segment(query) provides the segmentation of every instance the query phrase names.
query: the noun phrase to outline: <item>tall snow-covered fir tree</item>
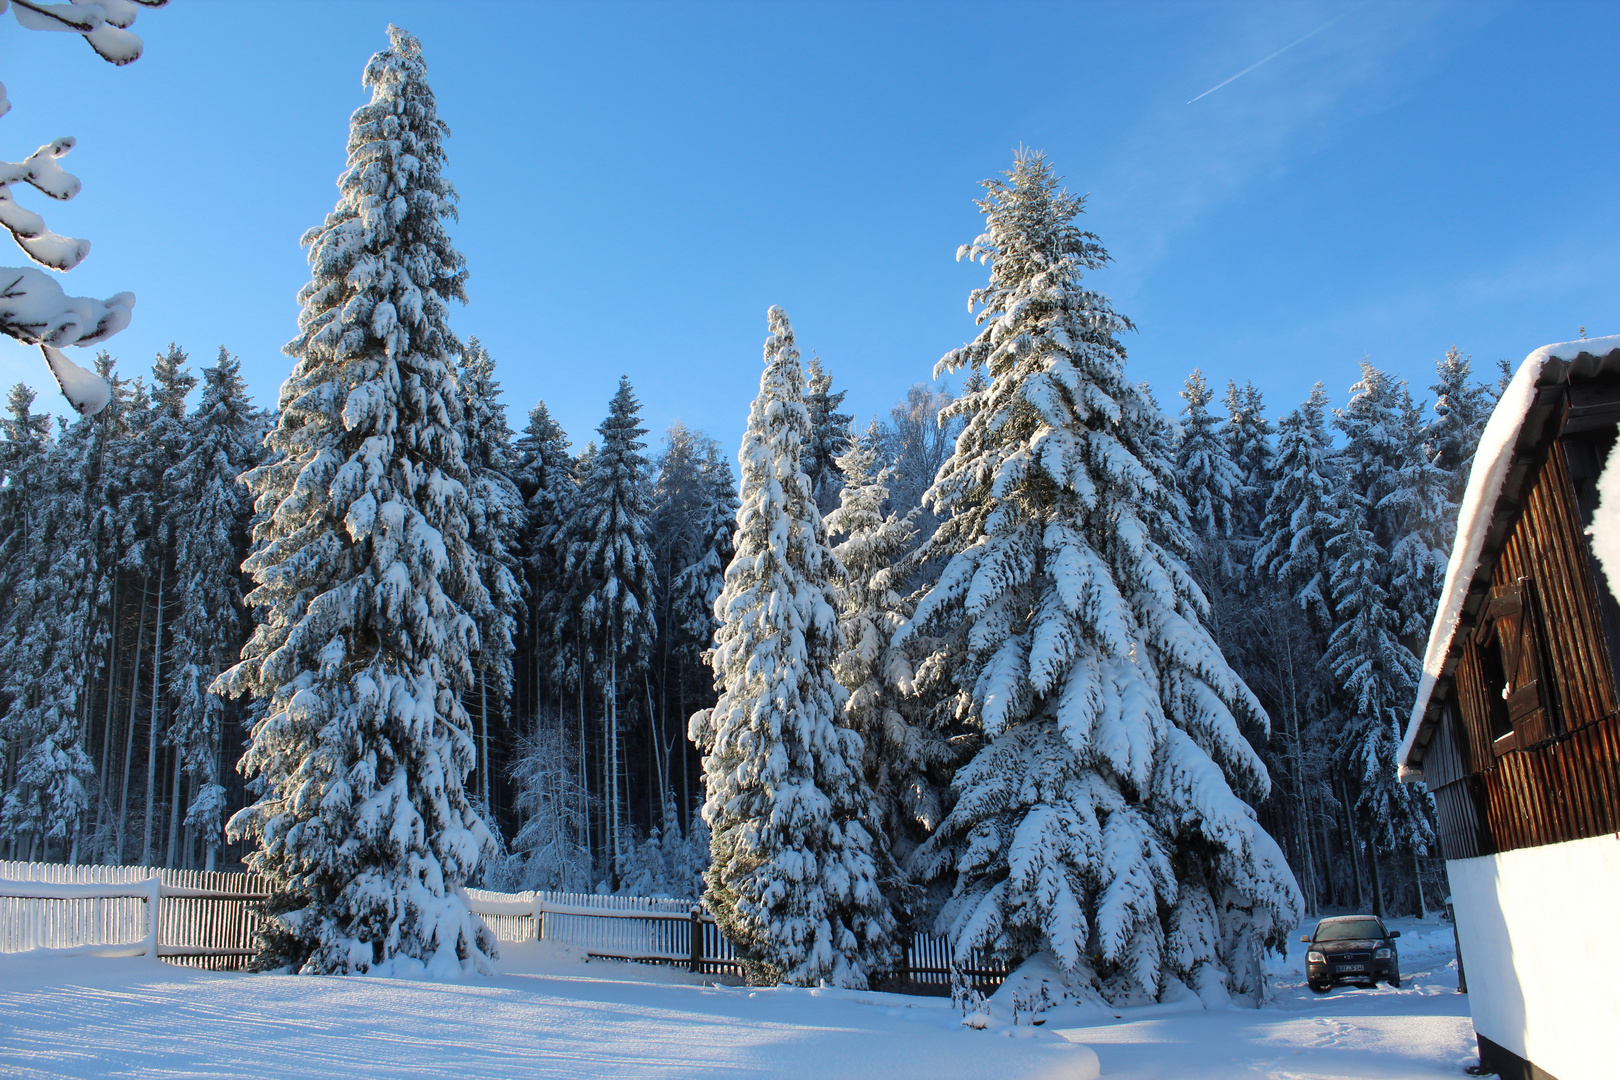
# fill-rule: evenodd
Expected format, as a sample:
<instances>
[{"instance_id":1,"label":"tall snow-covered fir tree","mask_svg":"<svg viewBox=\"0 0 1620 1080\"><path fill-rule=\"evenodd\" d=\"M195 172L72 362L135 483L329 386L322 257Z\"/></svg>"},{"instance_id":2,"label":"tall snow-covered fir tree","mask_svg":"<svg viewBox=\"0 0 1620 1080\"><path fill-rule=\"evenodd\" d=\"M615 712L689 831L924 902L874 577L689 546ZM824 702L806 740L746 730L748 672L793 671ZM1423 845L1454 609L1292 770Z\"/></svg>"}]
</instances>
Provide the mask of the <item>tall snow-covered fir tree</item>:
<instances>
[{"instance_id":1,"label":"tall snow-covered fir tree","mask_svg":"<svg viewBox=\"0 0 1620 1080\"><path fill-rule=\"evenodd\" d=\"M1326 546L1333 529L1333 508L1335 504L1333 450L1326 424L1327 397L1320 381L1314 385L1308 399L1279 422L1270 495L1260 530L1261 542L1252 560L1255 572L1281 586L1320 631L1327 632L1332 622L1331 562Z\"/></svg>"},{"instance_id":2,"label":"tall snow-covered fir tree","mask_svg":"<svg viewBox=\"0 0 1620 1080\"><path fill-rule=\"evenodd\" d=\"M1495 394L1492 387L1472 382L1471 359L1453 345L1436 365L1437 382L1430 387L1436 396L1433 408L1435 416L1424 431L1431 463L1447 476L1446 498L1454 506L1460 502L1468 480L1479 438L1495 404Z\"/></svg>"},{"instance_id":3,"label":"tall snow-covered fir tree","mask_svg":"<svg viewBox=\"0 0 1620 1080\"><path fill-rule=\"evenodd\" d=\"M447 126L438 118L418 40L391 26L388 46L370 59L362 77L372 99L353 114L339 200L323 225L306 233L313 278L301 291L300 333L285 349L297 362L281 390L279 419L266 444L277 457L246 476L261 518L245 568L256 584L247 601L263 615L238 664L220 677L223 692L256 696L264 706L240 769L257 785L258 801L232 817L230 831L259 840L248 866L267 877L272 896L259 964L316 973L428 973L439 977L489 969L496 942L458 894L494 841L463 788L477 755L461 695L472 683L478 630L468 612L484 603L475 554L467 543L468 475L457 432L462 412L453 371L460 345L446 324L448 301L464 299L464 264L443 227L455 209L455 191L443 175Z\"/></svg>"},{"instance_id":4,"label":"tall snow-covered fir tree","mask_svg":"<svg viewBox=\"0 0 1620 1080\"><path fill-rule=\"evenodd\" d=\"M720 623L712 658L719 703L693 715L688 732L703 753L708 792L702 815L710 829L712 862L705 874L707 903L725 934L736 946L751 980L864 987L871 975L885 971L894 957L893 919L880 889L867 818L871 798L862 776L863 740L840 722L846 694L831 673L840 642L831 581L834 565L802 459L812 430L803 396L803 373L788 317L777 306L769 310L764 371L741 447L742 481L735 551L714 611Z\"/></svg>"},{"instance_id":5,"label":"tall snow-covered fir tree","mask_svg":"<svg viewBox=\"0 0 1620 1080\"><path fill-rule=\"evenodd\" d=\"M1217 545L1229 538L1233 530L1234 500L1241 495L1242 478L1217 427L1217 420L1207 407L1213 395L1201 371L1195 368L1179 395L1185 399L1181 437L1177 449L1176 468L1195 532L1206 544Z\"/></svg>"},{"instance_id":6,"label":"tall snow-covered fir tree","mask_svg":"<svg viewBox=\"0 0 1620 1080\"><path fill-rule=\"evenodd\" d=\"M490 737L491 718L504 727L510 720L509 709L513 688L514 635L523 612L523 597L517 575L526 511L523 498L512 477L512 436L494 372L494 361L477 338L471 338L461 356L457 382L463 409L461 431L463 457L468 470L468 542L476 561L482 589L482 602L468 609L478 629L479 648L474 656L475 680L466 697L469 712L474 716L479 746L478 795L487 806L491 800Z\"/></svg>"},{"instance_id":7,"label":"tall snow-covered fir tree","mask_svg":"<svg viewBox=\"0 0 1620 1080\"><path fill-rule=\"evenodd\" d=\"M580 588L577 617L581 636L591 656L589 677L602 697L608 813L606 843L610 878L615 880L626 843L621 726L637 702L646 702L644 677L652 661L656 627L654 604L655 569L650 536L651 501L649 469L637 400L628 379L622 376L608 415L597 429L603 441L582 472L579 492L572 516L566 573Z\"/></svg>"},{"instance_id":8,"label":"tall snow-covered fir tree","mask_svg":"<svg viewBox=\"0 0 1620 1080\"><path fill-rule=\"evenodd\" d=\"M1246 572L1259 538L1268 500L1273 452L1270 441L1272 426L1265 417L1262 393L1250 382L1240 389L1235 382L1229 380L1223 403L1229 415L1221 430L1221 436L1237 474L1238 484L1233 493L1231 504L1233 531L1238 548L1237 557L1242 571Z\"/></svg>"},{"instance_id":9,"label":"tall snow-covered fir tree","mask_svg":"<svg viewBox=\"0 0 1620 1080\"><path fill-rule=\"evenodd\" d=\"M1021 152L1006 180L986 180L985 233L958 253L990 265L990 283L971 295L983 332L941 360L937 373L973 366L989 379L929 497L948 516L932 543L954 552L903 637L933 635L930 663L953 673L955 708L984 744L954 779L955 805L918 853L918 870L954 885L936 921L960 952L974 946L1011 959L1050 963L1068 992L1118 1002L1153 999L1185 984L1209 1001L1262 992L1260 957L1296 924L1302 900L1282 854L1240 795L1260 800L1269 788L1265 769L1239 730L1239 718L1265 725L1258 702L1221 656L1204 623L1207 606L1184 561L1192 541L1173 463L1153 450L1161 440L1159 410L1126 378L1119 333L1131 325L1081 279L1108 260L1100 241L1074 224L1083 202L1064 191L1043 155Z\"/></svg>"},{"instance_id":10,"label":"tall snow-covered fir tree","mask_svg":"<svg viewBox=\"0 0 1620 1080\"><path fill-rule=\"evenodd\" d=\"M1429 531L1413 529L1412 513L1424 514L1432 501L1407 488L1415 474L1405 466L1411 453L1422 455L1415 413L1405 388L1365 361L1349 402L1333 421L1344 437L1328 553L1332 561L1331 584L1336 623L1324 661L1340 681L1345 721L1338 754L1354 780L1353 797L1373 878L1375 910L1382 912L1381 855L1427 850L1433 838L1426 792L1418 785L1401 784L1396 777L1396 753L1422 668L1413 648L1416 627L1433 616L1416 614L1417 607L1434 605L1427 586L1443 568L1427 538ZM1422 485L1436 492L1444 479L1424 462Z\"/></svg>"},{"instance_id":11,"label":"tall snow-covered fir tree","mask_svg":"<svg viewBox=\"0 0 1620 1080\"><path fill-rule=\"evenodd\" d=\"M14 749L0 814L0 835L12 838L22 858L29 852L73 862L80 858L92 796L94 766L85 746L92 692L107 663L112 615L112 596L122 542L117 510L127 481L122 452L135 396L127 382L113 375L114 359L102 352L96 359L96 372L110 387L109 403L99 414L62 425L45 467L25 572L31 580L7 615L7 636L0 650L0 698L6 702L0 737Z\"/></svg>"},{"instance_id":12,"label":"tall snow-covered fir tree","mask_svg":"<svg viewBox=\"0 0 1620 1080\"><path fill-rule=\"evenodd\" d=\"M838 460L845 480L838 507L826 517L829 537L840 539L831 551L842 571L835 576L842 647L834 663L834 674L850 694L844 709L845 721L864 741L864 774L872 795L872 817L883 888L900 923L909 924L921 898L903 870L914 850L940 822L950 774L960 760L959 751L917 712L914 675L906 652L894 646L894 636L912 612L912 599L901 592L911 567L906 555L912 545L916 508L902 515L886 509L891 469L878 467L884 432L875 420Z\"/></svg>"},{"instance_id":13,"label":"tall snow-covered fir tree","mask_svg":"<svg viewBox=\"0 0 1620 1080\"><path fill-rule=\"evenodd\" d=\"M805 389L805 404L810 417L811 435L805 447L804 468L811 481L813 494L820 512L824 515L838 505L838 494L843 482L837 459L848 449L852 417L839 411L847 391L832 392L832 374L823 369L819 357L813 354L808 366Z\"/></svg>"},{"instance_id":14,"label":"tall snow-covered fir tree","mask_svg":"<svg viewBox=\"0 0 1620 1080\"><path fill-rule=\"evenodd\" d=\"M524 673L528 686L527 712L536 716L545 705L560 713L559 695L563 685L558 668L567 618L566 593L563 576L567 555L567 521L570 504L577 487L574 462L570 454L568 437L541 400L531 410L525 431L514 444L515 458L513 477L525 502L525 520L522 538L524 582L528 615L524 638L530 667Z\"/></svg>"},{"instance_id":15,"label":"tall snow-covered fir tree","mask_svg":"<svg viewBox=\"0 0 1620 1080\"><path fill-rule=\"evenodd\" d=\"M184 441L168 473L167 485L174 494L174 594L178 600L171 637L169 666L176 689L170 736L190 782L190 803L184 821L202 837L207 870L214 869L221 840L225 790L221 782L225 701L211 688L216 676L236 661L249 630L241 571L252 498L238 477L260 461L259 428L237 360L221 346L215 365L203 369L203 391L197 409L186 421Z\"/></svg>"}]
</instances>

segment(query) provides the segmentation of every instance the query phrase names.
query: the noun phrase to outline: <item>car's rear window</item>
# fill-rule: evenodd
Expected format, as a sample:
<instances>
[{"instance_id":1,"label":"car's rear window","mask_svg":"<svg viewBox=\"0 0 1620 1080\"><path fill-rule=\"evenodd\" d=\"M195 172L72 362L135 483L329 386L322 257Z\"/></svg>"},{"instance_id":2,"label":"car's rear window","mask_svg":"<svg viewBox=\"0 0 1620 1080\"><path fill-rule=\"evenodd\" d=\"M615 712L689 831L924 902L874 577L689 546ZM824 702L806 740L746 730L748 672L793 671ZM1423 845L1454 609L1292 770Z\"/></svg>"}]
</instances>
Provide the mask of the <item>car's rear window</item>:
<instances>
[{"instance_id":1,"label":"car's rear window","mask_svg":"<svg viewBox=\"0 0 1620 1080\"><path fill-rule=\"evenodd\" d=\"M1319 924L1314 939L1318 942L1381 938L1384 934L1381 925L1376 919L1361 919L1325 921Z\"/></svg>"}]
</instances>

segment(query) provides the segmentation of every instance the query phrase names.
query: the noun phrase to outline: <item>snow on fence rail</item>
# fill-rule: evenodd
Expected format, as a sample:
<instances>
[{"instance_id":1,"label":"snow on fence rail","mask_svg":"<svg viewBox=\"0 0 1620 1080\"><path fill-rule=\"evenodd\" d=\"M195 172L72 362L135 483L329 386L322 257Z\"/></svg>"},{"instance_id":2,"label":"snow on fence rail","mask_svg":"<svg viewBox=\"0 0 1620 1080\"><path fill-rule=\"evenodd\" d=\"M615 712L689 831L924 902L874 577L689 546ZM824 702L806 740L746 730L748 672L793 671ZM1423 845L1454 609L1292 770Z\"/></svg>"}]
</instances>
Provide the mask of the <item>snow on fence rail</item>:
<instances>
[{"instance_id":1,"label":"snow on fence rail","mask_svg":"<svg viewBox=\"0 0 1620 1080\"><path fill-rule=\"evenodd\" d=\"M263 879L241 873L0 861L0 952L46 949L101 955L153 955L179 964L211 968L238 967L254 954L254 931L259 921L249 902L265 897Z\"/></svg>"}]
</instances>

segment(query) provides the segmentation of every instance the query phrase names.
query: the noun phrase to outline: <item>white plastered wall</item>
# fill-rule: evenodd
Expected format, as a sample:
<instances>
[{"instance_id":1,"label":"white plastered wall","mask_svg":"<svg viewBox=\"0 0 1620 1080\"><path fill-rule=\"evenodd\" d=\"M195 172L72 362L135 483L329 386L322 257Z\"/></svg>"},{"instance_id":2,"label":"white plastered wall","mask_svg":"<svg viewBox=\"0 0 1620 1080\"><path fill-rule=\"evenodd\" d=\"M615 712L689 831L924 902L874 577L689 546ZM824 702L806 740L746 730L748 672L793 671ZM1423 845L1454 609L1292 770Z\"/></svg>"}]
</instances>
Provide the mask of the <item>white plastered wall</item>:
<instances>
[{"instance_id":1,"label":"white plastered wall","mask_svg":"<svg viewBox=\"0 0 1620 1080\"><path fill-rule=\"evenodd\" d=\"M1562 1080L1611 1080L1620 1074L1620 836L1605 836L1512 851L1499 855L1448 861L1447 867L1475 1030Z\"/></svg>"}]
</instances>

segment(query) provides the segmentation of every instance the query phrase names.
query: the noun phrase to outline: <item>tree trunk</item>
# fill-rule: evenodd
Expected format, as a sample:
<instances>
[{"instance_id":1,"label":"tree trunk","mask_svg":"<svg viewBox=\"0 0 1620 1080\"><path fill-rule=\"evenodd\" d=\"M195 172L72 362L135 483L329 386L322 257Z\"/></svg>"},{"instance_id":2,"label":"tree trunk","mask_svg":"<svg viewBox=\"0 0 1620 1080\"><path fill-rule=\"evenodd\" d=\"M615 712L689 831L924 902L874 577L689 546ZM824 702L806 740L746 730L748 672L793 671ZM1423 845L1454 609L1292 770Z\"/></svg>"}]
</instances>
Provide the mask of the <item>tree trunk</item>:
<instances>
[{"instance_id":1,"label":"tree trunk","mask_svg":"<svg viewBox=\"0 0 1620 1080\"><path fill-rule=\"evenodd\" d=\"M120 804L115 836L118 863L122 864L125 858L125 844L130 772L132 761L134 734L138 702L139 668L144 642L144 628L149 590L148 583L143 579L142 601L138 626L137 645L129 681L130 706L126 726L120 789Z\"/></svg>"},{"instance_id":2,"label":"tree trunk","mask_svg":"<svg viewBox=\"0 0 1620 1080\"><path fill-rule=\"evenodd\" d=\"M175 868L178 851L178 828L185 809L181 801L181 777L182 771L179 750L177 746L172 752L170 795L170 806L168 818L168 827L164 858L164 865L171 869Z\"/></svg>"},{"instance_id":3,"label":"tree trunk","mask_svg":"<svg viewBox=\"0 0 1620 1080\"><path fill-rule=\"evenodd\" d=\"M487 715L488 707L486 675L482 666L478 672L480 701L479 736L479 793L486 810L492 817L489 772L489 749Z\"/></svg>"},{"instance_id":4,"label":"tree trunk","mask_svg":"<svg viewBox=\"0 0 1620 1080\"><path fill-rule=\"evenodd\" d=\"M1372 882L1373 898L1373 914L1381 918L1385 916L1379 857L1375 845L1369 840L1367 847L1367 853Z\"/></svg>"},{"instance_id":5,"label":"tree trunk","mask_svg":"<svg viewBox=\"0 0 1620 1080\"><path fill-rule=\"evenodd\" d=\"M1344 816L1349 853L1351 861L1357 911L1365 910L1364 881L1360 861L1360 845L1355 828L1353 808L1348 797L1348 786L1341 777L1336 777L1336 783Z\"/></svg>"},{"instance_id":6,"label":"tree trunk","mask_svg":"<svg viewBox=\"0 0 1620 1080\"><path fill-rule=\"evenodd\" d=\"M105 823L109 800L109 786L115 734L114 729L114 702L117 690L119 621L117 608L119 575L114 571L111 602L110 637L107 667L106 700L98 776L97 806L92 836L99 839Z\"/></svg>"},{"instance_id":7,"label":"tree trunk","mask_svg":"<svg viewBox=\"0 0 1620 1080\"><path fill-rule=\"evenodd\" d=\"M158 746L158 725L159 685L161 665L161 640L163 616L164 574L165 569L160 559L160 577L156 603L152 691L150 707L149 737L144 832L141 866L151 866L153 853L154 795Z\"/></svg>"},{"instance_id":8,"label":"tree trunk","mask_svg":"<svg viewBox=\"0 0 1620 1080\"><path fill-rule=\"evenodd\" d=\"M619 870L621 851L619 790L617 688L616 671L616 643L610 634L610 667L608 688L609 708L608 787L610 802L609 818L610 888L616 893L620 885Z\"/></svg>"},{"instance_id":9,"label":"tree trunk","mask_svg":"<svg viewBox=\"0 0 1620 1080\"><path fill-rule=\"evenodd\" d=\"M1415 850L1412 855L1415 888L1418 905L1418 919L1427 919L1427 908L1421 875L1421 866L1418 854Z\"/></svg>"},{"instance_id":10,"label":"tree trunk","mask_svg":"<svg viewBox=\"0 0 1620 1080\"><path fill-rule=\"evenodd\" d=\"M594 862L593 834L589 798L589 778L586 723L585 714L585 693L583 663L583 648L576 648L576 663L579 735L580 782L582 819L584 823L586 852L588 859Z\"/></svg>"}]
</instances>

